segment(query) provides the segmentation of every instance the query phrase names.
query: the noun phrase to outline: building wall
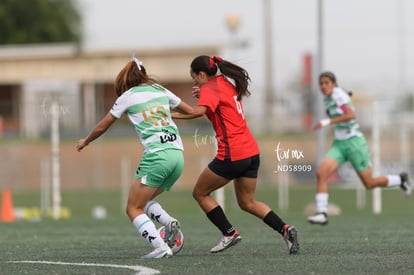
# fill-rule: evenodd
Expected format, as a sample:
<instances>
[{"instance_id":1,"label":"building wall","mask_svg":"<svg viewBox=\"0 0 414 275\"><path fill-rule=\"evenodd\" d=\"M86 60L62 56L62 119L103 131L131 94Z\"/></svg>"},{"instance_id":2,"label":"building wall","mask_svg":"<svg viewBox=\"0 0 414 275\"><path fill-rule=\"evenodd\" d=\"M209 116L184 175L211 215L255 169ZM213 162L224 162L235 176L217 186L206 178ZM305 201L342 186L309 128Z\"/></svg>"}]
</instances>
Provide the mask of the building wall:
<instances>
[{"instance_id":1,"label":"building wall","mask_svg":"<svg viewBox=\"0 0 414 275\"><path fill-rule=\"evenodd\" d=\"M113 91L113 82L119 72L129 60L132 52L136 52L137 57L142 60L149 74L185 100L191 101L191 89L192 81L189 75L189 65L194 57L201 54L216 55L220 49L213 47L208 48L146 49L133 49L85 52L72 44L57 44L53 45L12 46L0 47L0 130L0 135L6 134L17 135L26 138L40 138L46 134L49 128L50 112L49 108L52 101L58 101L61 126L64 130L90 128L108 111L116 98Z\"/></svg>"}]
</instances>

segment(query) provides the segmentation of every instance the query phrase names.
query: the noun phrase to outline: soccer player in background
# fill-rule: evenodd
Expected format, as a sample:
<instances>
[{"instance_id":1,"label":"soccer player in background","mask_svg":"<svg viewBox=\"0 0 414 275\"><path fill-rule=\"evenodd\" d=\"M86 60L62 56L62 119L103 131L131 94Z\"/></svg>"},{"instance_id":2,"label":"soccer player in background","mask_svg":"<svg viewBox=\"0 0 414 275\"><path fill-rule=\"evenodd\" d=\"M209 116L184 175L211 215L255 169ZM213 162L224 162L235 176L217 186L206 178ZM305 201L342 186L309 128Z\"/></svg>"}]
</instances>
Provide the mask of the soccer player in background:
<instances>
[{"instance_id":1,"label":"soccer player in background","mask_svg":"<svg viewBox=\"0 0 414 275\"><path fill-rule=\"evenodd\" d=\"M371 189L377 187L400 187L407 196L411 195L412 188L408 180L408 174L403 172L398 175L392 175L373 177L370 165L370 155L365 137L359 128L354 111L350 96L345 90L338 86L335 75L331 72L323 72L319 77L320 89L324 96L324 103L328 117L321 120L314 127L315 130L333 124L335 137L331 146L325 157L319 167L317 173L316 214L308 217L307 221L313 224L320 224L324 225L328 223L328 218L327 214L328 206L328 178L340 165L347 161L349 161L357 173L366 188Z\"/></svg>"},{"instance_id":2,"label":"soccer player in background","mask_svg":"<svg viewBox=\"0 0 414 275\"><path fill-rule=\"evenodd\" d=\"M241 235L228 220L222 208L211 195L212 192L224 186L234 179L234 187L238 204L242 210L249 212L262 220L269 226L282 235L287 244L290 254L298 254L299 247L297 233L297 229L293 226L287 224L266 204L255 200L254 197L260 160L260 154L258 144L249 129L243 111L242 98L251 94L248 89L250 77L244 69L219 57L211 57L203 55L197 57L192 61L190 73L196 85L193 89L193 94L198 100L197 106L193 107L194 111L190 114L172 113L173 118L188 119L199 117L206 115L211 122L216 135L218 148L216 156L201 173L193 190L193 196L210 221L218 228L223 235L219 243L210 250L211 254L220 252L238 243L241 239Z\"/></svg>"},{"instance_id":3,"label":"soccer player in background","mask_svg":"<svg viewBox=\"0 0 414 275\"><path fill-rule=\"evenodd\" d=\"M192 107L184 102L170 91L160 85L153 79L148 76L142 62L133 57L120 72L115 81L114 88L118 97L111 110L84 139L79 140L76 149L80 151L91 142L106 132L111 125L125 113L134 127L144 148L144 152L135 175L135 180L130 187L126 210L128 216L140 234L144 238L153 246L154 250L141 258L155 258L169 257L173 255L172 249L181 226L178 220L172 217L153 199L164 191L169 191L181 174L184 164L182 140L176 125L171 118L170 108L175 108L185 113L192 113ZM166 235L162 239L151 219L155 220L165 226Z\"/></svg>"}]
</instances>

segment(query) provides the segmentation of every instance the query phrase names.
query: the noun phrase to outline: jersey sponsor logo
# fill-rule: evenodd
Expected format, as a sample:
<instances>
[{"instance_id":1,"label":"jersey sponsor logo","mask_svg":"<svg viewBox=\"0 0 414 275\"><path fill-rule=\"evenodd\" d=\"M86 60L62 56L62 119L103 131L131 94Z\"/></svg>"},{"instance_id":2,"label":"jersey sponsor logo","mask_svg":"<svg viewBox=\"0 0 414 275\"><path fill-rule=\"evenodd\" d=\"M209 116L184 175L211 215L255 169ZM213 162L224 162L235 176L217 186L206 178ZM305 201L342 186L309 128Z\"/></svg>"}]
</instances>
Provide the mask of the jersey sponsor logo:
<instances>
[{"instance_id":1,"label":"jersey sponsor logo","mask_svg":"<svg viewBox=\"0 0 414 275\"><path fill-rule=\"evenodd\" d=\"M173 142L178 139L177 138L176 134L172 133L167 133L165 134L161 136L160 135L160 139L161 143Z\"/></svg>"}]
</instances>

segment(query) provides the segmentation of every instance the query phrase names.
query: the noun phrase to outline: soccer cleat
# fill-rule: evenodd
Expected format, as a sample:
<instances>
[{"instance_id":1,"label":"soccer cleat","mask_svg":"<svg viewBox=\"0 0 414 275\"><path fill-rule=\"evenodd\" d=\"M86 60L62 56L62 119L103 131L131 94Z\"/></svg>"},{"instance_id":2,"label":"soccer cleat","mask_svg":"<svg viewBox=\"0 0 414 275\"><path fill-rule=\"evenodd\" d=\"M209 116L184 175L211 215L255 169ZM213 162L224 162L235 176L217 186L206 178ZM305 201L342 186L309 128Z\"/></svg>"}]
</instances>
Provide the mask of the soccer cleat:
<instances>
[{"instance_id":1,"label":"soccer cleat","mask_svg":"<svg viewBox=\"0 0 414 275\"><path fill-rule=\"evenodd\" d=\"M312 224L316 224L325 225L328 223L328 217L326 213L324 212L320 213L318 213L312 216L309 216L307 219L308 222Z\"/></svg>"},{"instance_id":2,"label":"soccer cleat","mask_svg":"<svg viewBox=\"0 0 414 275\"><path fill-rule=\"evenodd\" d=\"M177 236L178 236L180 228L180 224L179 221L173 218L165 228L165 234L163 237L164 242L167 243L170 248L171 248L175 245Z\"/></svg>"},{"instance_id":3,"label":"soccer cleat","mask_svg":"<svg viewBox=\"0 0 414 275\"><path fill-rule=\"evenodd\" d=\"M235 245L239 242L240 242L242 238L241 237L238 231L236 230L232 236L223 236L219 243L209 251L212 253L217 253L223 251L228 248Z\"/></svg>"},{"instance_id":4,"label":"soccer cleat","mask_svg":"<svg viewBox=\"0 0 414 275\"><path fill-rule=\"evenodd\" d=\"M289 252L289 254L297 254L299 251L299 246L297 233L297 229L293 226L286 224L284 228L283 238L287 245Z\"/></svg>"},{"instance_id":5,"label":"soccer cleat","mask_svg":"<svg viewBox=\"0 0 414 275\"><path fill-rule=\"evenodd\" d=\"M401 184L400 187L404 192L406 196L410 196L412 192L412 187L408 179L408 174L404 172L402 173L400 173L401 180Z\"/></svg>"},{"instance_id":6,"label":"soccer cleat","mask_svg":"<svg viewBox=\"0 0 414 275\"><path fill-rule=\"evenodd\" d=\"M164 258L164 257L168 258L173 256L173 253L170 247L166 244L162 245L164 246L154 249L152 252L141 257L141 259L149 259Z\"/></svg>"}]
</instances>

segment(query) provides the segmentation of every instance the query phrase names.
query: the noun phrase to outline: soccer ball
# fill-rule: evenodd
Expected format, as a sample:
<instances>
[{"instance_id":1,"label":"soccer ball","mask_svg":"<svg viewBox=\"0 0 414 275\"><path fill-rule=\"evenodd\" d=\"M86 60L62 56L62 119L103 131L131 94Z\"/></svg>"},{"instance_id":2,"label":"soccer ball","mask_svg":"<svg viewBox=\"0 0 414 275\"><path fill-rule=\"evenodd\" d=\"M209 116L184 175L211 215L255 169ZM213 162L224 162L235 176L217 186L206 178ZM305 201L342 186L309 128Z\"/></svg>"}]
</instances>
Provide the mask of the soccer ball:
<instances>
[{"instance_id":1,"label":"soccer ball","mask_svg":"<svg viewBox=\"0 0 414 275\"><path fill-rule=\"evenodd\" d=\"M176 241L173 247L171 247L171 249L174 255L178 253L179 253L182 248L184 244L184 236L181 230L179 230L179 232L177 236ZM158 231L162 239L165 235L165 226L163 226L159 228Z\"/></svg>"},{"instance_id":2,"label":"soccer ball","mask_svg":"<svg viewBox=\"0 0 414 275\"><path fill-rule=\"evenodd\" d=\"M107 215L107 211L106 210L103 206L95 206L92 210L92 217L99 220L104 219L105 219Z\"/></svg>"}]
</instances>

